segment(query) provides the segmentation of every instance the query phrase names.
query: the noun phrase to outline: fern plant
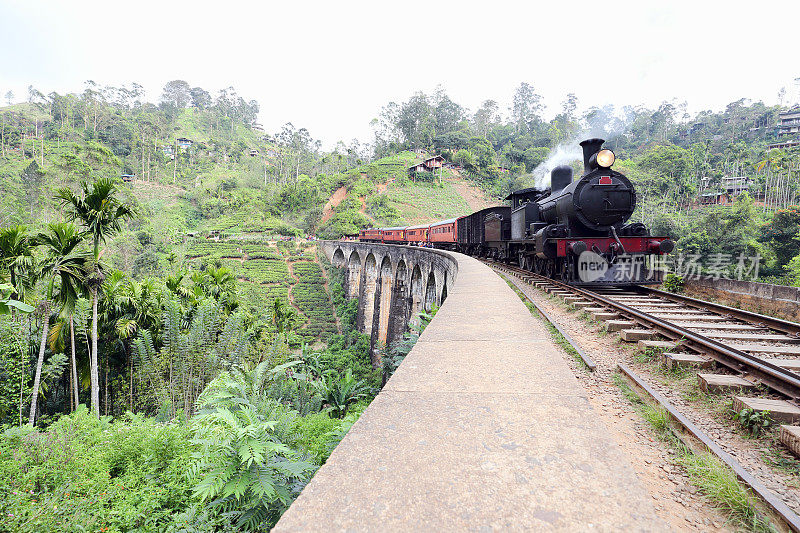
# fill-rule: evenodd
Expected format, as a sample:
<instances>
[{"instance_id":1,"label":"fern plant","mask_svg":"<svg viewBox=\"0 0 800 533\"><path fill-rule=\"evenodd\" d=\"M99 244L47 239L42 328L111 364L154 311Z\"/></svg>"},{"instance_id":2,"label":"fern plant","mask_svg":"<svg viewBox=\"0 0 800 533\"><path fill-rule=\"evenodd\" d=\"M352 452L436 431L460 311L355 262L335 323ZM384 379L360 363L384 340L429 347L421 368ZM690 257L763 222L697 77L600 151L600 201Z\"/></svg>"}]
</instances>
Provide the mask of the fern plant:
<instances>
[{"instance_id":1,"label":"fern plant","mask_svg":"<svg viewBox=\"0 0 800 533\"><path fill-rule=\"evenodd\" d=\"M252 530L264 524L273 524L307 482L316 467L287 444L293 442L291 430L294 413L267 395L266 389L269 379L268 364L263 362L254 368L246 367L223 372L209 384L198 399L198 412L191 422L195 435L193 441L197 448L189 474L196 482L194 493L214 510L235 517L235 528Z\"/></svg>"}]
</instances>

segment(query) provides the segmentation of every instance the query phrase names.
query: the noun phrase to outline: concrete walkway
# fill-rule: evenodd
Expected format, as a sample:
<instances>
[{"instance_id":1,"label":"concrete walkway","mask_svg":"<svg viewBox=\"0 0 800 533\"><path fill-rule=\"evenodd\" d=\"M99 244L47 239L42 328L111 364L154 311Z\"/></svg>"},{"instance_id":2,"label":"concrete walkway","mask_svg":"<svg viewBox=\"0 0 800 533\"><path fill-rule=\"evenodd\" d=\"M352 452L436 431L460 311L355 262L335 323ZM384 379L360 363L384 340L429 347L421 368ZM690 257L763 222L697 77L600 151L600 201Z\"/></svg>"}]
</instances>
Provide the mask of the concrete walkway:
<instances>
[{"instance_id":1,"label":"concrete walkway","mask_svg":"<svg viewBox=\"0 0 800 533\"><path fill-rule=\"evenodd\" d=\"M460 268L451 294L399 369L277 525L274 531L515 531L528 530L597 531L662 531L668 528L655 518L650 495L643 490L632 468L593 411L584 390L561 357L546 330L501 278L477 260L455 253Z\"/></svg>"}]
</instances>

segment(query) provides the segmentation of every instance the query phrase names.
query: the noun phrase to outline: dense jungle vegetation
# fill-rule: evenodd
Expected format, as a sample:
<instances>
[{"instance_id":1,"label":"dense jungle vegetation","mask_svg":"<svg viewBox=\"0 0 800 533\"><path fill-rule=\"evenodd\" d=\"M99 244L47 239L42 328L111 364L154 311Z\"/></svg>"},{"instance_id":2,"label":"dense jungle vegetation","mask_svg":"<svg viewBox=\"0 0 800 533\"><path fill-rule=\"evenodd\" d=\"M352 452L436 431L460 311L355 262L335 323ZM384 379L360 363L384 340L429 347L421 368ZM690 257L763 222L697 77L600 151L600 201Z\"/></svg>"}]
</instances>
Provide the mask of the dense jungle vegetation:
<instances>
[{"instance_id":1,"label":"dense jungle vegetation","mask_svg":"<svg viewBox=\"0 0 800 533\"><path fill-rule=\"evenodd\" d=\"M141 86L103 87L88 81L83 93L42 95L31 86L22 104L10 93L0 112L0 384L0 514L0 531L244 530L268 529L327 457L410 348L419 330L386 351L382 369L371 366L369 339L355 331L355 303L345 300L341 276L316 251L315 238L336 238L373 224L401 224L457 216L471 210L460 186L478 186L491 201L514 189L541 183L544 167L573 160L581 138L603 136L618 155L617 167L635 182L641 197L634 218L678 239L679 252L714 257L739 255L761 255L761 278L800 285L800 211L797 207L799 152L768 149L780 109L740 99L721 111L688 116L683 105L665 103L655 110L638 107L591 109L579 115L577 100L569 94L554 119L544 120L542 100L529 83L518 86L508 111L489 99L473 113L450 99L442 90L387 104L373 122L375 136L371 143L340 143L328 151L306 130L287 123L278 133L264 133L256 121L261 108L227 88L214 94L177 79L165 85L159 104L145 102ZM697 194L717 190L724 176L750 176L751 188L730 206L695 206ZM407 168L425 153L441 153L453 167L437 174L408 175Z\"/></svg>"}]
</instances>

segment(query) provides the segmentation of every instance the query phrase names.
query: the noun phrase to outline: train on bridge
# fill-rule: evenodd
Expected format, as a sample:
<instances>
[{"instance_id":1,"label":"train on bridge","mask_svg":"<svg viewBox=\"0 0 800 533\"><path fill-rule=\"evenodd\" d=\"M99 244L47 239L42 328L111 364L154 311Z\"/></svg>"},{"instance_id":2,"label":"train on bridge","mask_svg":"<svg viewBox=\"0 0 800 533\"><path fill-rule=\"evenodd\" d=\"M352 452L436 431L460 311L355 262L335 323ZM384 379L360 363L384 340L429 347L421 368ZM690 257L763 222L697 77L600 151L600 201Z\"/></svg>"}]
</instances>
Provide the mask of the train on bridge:
<instances>
[{"instance_id":1,"label":"train on bridge","mask_svg":"<svg viewBox=\"0 0 800 533\"><path fill-rule=\"evenodd\" d=\"M579 143L583 150L584 170L580 178L573 181L573 169L569 166L557 166L551 173L551 186L547 188L529 188L515 191L505 198L511 205L491 207L461 217L420 225L364 229L359 232L359 241L428 246L516 264L529 271L576 285L612 285L657 283L660 271L653 260L674 250L674 241L667 236L652 236L644 223L627 223L635 209L637 196L633 185L625 175L612 169L616 157L611 150L603 148L604 140L593 138Z\"/></svg>"}]
</instances>

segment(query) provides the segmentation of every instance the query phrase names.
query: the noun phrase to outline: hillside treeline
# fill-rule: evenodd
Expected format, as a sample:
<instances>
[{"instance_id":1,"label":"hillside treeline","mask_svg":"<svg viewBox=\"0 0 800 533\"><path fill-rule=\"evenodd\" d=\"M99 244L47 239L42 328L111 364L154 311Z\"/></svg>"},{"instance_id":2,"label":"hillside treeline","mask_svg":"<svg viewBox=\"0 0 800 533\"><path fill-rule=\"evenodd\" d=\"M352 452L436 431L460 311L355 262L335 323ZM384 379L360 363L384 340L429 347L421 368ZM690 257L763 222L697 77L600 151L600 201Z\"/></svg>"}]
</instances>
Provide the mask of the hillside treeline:
<instances>
[{"instance_id":1,"label":"hillside treeline","mask_svg":"<svg viewBox=\"0 0 800 533\"><path fill-rule=\"evenodd\" d=\"M418 92L402 103L388 103L373 122L375 155L382 156L405 150L422 150L439 153L499 198L518 188L541 185L546 170L558 164L572 163L578 171L580 152L576 143L587 137L602 137L617 155L617 168L634 181L640 197L634 219L649 225L655 233L669 235L678 240L677 255L704 255L707 263L720 257L735 264L738 256L761 257L759 273L762 278L783 283L800 283L800 229L797 205L800 192L800 149L769 149L769 144L777 141L776 128L779 113L788 109L743 99L730 103L721 112L703 111L692 116L686 110L686 103L664 102L656 109L637 106L590 108L579 114L577 97L567 94L557 114L550 120L543 119L544 103L531 84L522 83L515 92L510 106L504 110L496 100L486 100L473 112L450 99L441 89L430 95ZM726 206L700 206L703 196L723 191L723 177L748 177L749 192L738 199L732 194L725 198L736 203Z\"/></svg>"}]
</instances>

